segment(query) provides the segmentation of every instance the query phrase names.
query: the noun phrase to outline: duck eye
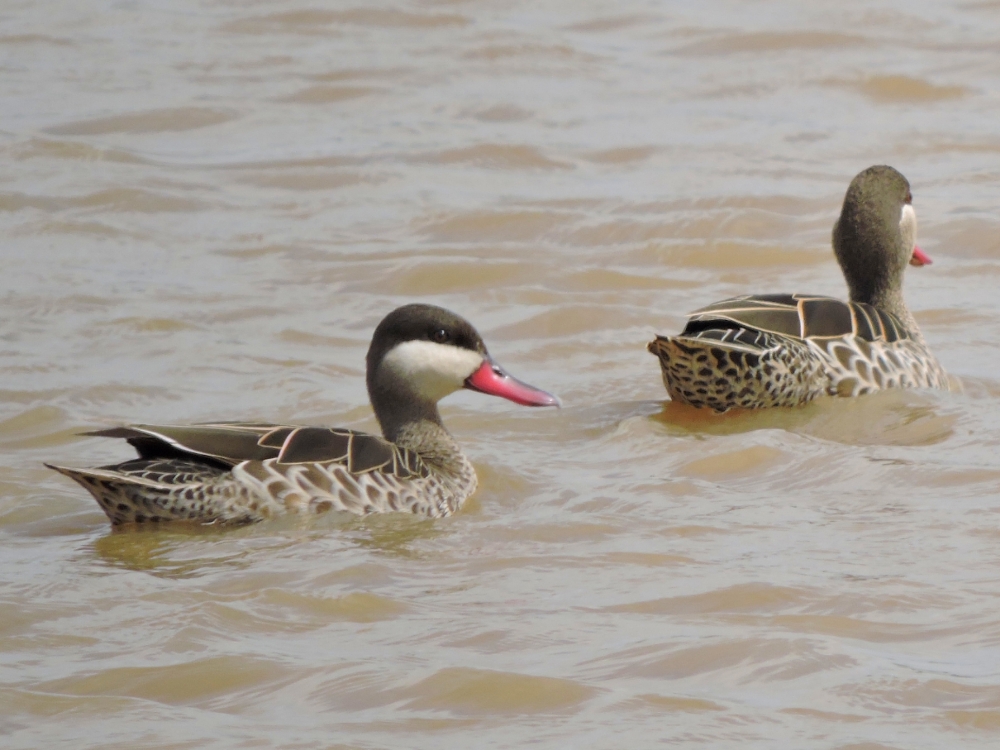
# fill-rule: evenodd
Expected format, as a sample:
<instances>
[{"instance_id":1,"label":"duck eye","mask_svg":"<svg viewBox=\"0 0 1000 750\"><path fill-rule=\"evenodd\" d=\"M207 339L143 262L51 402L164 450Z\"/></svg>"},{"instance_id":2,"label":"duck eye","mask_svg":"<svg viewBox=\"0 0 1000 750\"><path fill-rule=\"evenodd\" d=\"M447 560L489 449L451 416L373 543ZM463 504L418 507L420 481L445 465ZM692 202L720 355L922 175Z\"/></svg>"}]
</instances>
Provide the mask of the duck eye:
<instances>
[{"instance_id":1,"label":"duck eye","mask_svg":"<svg viewBox=\"0 0 1000 750\"><path fill-rule=\"evenodd\" d=\"M432 332L431 337L432 341L439 343L446 343L449 339L449 335L447 331L443 329L437 329Z\"/></svg>"},{"instance_id":2,"label":"duck eye","mask_svg":"<svg viewBox=\"0 0 1000 750\"><path fill-rule=\"evenodd\" d=\"M907 204L911 204L912 202L912 192L908 191L905 198L905 203Z\"/></svg>"}]
</instances>

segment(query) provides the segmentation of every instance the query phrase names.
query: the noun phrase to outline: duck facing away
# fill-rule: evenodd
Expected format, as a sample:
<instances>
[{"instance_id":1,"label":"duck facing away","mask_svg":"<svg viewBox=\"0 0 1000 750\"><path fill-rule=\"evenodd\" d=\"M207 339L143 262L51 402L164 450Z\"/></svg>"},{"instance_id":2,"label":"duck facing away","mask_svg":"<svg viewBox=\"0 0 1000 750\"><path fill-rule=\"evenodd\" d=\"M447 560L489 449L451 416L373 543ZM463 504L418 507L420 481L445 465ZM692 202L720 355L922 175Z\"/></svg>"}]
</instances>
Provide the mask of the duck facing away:
<instances>
[{"instance_id":1,"label":"duck facing away","mask_svg":"<svg viewBox=\"0 0 1000 750\"><path fill-rule=\"evenodd\" d=\"M725 300L691 313L685 329L677 336L659 336L646 348L659 358L665 387L672 399L722 412L734 407L751 408L800 405L822 395L854 396L886 388L949 388L948 376L929 349L902 296L903 276L907 263L918 267L932 262L915 244L917 227L908 180L891 166L872 166L856 176L848 187L841 214L833 229L833 248L849 288L850 302L822 296L795 294L748 295Z\"/></svg>"},{"instance_id":2,"label":"duck facing away","mask_svg":"<svg viewBox=\"0 0 1000 750\"><path fill-rule=\"evenodd\" d=\"M432 305L412 304L395 309L377 325L366 359L368 394L385 438L347 429L265 424L233 423L180 426L137 425L96 431L87 435L125 439L140 453L137 459L90 470L48 465L76 481L92 493L113 524L184 520L205 523L247 523L289 513L315 513L338 510L361 514L401 511L437 518L456 512L477 487L476 471L443 425L437 406L438 400L464 387L530 406L559 406L558 398L510 377L490 356L478 332L460 316Z\"/></svg>"}]
</instances>

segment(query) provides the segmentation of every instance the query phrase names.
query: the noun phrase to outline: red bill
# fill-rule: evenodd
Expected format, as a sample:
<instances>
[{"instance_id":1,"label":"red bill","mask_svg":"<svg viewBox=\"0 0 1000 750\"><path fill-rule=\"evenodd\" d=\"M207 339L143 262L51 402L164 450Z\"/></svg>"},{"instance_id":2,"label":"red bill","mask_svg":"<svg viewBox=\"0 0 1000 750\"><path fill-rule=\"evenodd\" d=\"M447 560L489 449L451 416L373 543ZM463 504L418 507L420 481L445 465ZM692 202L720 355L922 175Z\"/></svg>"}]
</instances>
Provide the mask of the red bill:
<instances>
[{"instance_id":1,"label":"red bill","mask_svg":"<svg viewBox=\"0 0 1000 750\"><path fill-rule=\"evenodd\" d=\"M531 406L560 406L560 401L556 396L527 384L512 377L490 358L486 357L480 368L465 380L465 388L501 397L522 405Z\"/></svg>"},{"instance_id":2,"label":"red bill","mask_svg":"<svg viewBox=\"0 0 1000 750\"><path fill-rule=\"evenodd\" d=\"M929 265L933 263L930 257L923 252L920 248L914 245L912 256L909 263L914 266L920 266Z\"/></svg>"}]
</instances>

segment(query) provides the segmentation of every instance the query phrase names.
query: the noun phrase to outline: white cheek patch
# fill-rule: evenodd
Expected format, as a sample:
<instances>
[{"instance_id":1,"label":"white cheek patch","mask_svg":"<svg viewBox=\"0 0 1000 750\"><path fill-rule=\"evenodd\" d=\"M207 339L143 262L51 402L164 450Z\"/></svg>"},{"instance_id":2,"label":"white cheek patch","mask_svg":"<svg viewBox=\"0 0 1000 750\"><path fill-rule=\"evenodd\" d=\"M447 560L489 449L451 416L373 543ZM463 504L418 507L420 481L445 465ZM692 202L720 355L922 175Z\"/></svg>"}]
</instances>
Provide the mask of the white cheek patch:
<instances>
[{"instance_id":1,"label":"white cheek patch","mask_svg":"<svg viewBox=\"0 0 1000 750\"><path fill-rule=\"evenodd\" d=\"M465 382L483 363L483 357L477 352L451 345L421 340L411 340L395 346L384 357L381 366L388 368L422 397L436 401L462 388Z\"/></svg>"},{"instance_id":2,"label":"white cheek patch","mask_svg":"<svg viewBox=\"0 0 1000 750\"><path fill-rule=\"evenodd\" d=\"M901 216L899 224L900 232L906 246L910 249L916 243L917 237L917 221L915 212L911 204L905 204L902 209Z\"/></svg>"}]
</instances>

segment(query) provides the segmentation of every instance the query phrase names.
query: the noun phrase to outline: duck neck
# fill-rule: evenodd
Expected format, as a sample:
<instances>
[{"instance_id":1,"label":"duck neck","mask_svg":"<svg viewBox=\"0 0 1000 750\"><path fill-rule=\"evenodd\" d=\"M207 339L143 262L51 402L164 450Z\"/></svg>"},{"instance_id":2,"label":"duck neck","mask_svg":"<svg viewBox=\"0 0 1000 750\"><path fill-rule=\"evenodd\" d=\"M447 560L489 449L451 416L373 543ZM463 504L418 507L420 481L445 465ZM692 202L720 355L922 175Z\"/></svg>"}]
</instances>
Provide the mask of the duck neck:
<instances>
[{"instance_id":1,"label":"duck neck","mask_svg":"<svg viewBox=\"0 0 1000 750\"><path fill-rule=\"evenodd\" d=\"M896 220L886 218L876 204L846 201L843 210L833 229L833 249L848 286L851 301L870 305L896 316L912 334L919 337L919 329L903 298L903 279L907 263L912 254L913 236L902 237Z\"/></svg>"},{"instance_id":2,"label":"duck neck","mask_svg":"<svg viewBox=\"0 0 1000 750\"><path fill-rule=\"evenodd\" d=\"M457 493L467 495L475 489L476 483L475 471L455 440L443 425L436 403L416 398L411 394L405 398L394 395L396 391L384 391L373 387L370 391L371 402L385 438L401 447L415 452L441 480L445 481Z\"/></svg>"},{"instance_id":3,"label":"duck neck","mask_svg":"<svg viewBox=\"0 0 1000 750\"><path fill-rule=\"evenodd\" d=\"M438 432L448 435L443 425L436 403L410 398L394 398L392 394L380 393L376 390L370 394L373 407L384 436L387 440L402 445L408 435L416 431L428 434Z\"/></svg>"}]
</instances>

